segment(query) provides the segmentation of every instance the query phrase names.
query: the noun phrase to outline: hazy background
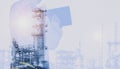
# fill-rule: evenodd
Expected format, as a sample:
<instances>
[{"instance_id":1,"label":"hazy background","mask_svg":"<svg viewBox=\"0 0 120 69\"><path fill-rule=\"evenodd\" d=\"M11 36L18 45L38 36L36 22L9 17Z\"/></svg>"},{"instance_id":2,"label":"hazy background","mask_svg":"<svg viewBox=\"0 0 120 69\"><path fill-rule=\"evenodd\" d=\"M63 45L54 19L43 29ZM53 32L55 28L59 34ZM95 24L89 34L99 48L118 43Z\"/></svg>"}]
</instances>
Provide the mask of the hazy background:
<instances>
[{"instance_id":1,"label":"hazy background","mask_svg":"<svg viewBox=\"0 0 120 69\"><path fill-rule=\"evenodd\" d=\"M51 53L54 57L55 52L54 51L64 50L73 51L79 48L80 45L83 56L87 59L91 59L98 60L98 64L106 59L107 54L108 46L107 42L113 42L115 37L114 32L114 26L116 22L118 27L117 33L118 32L117 34L120 35L120 1L118 0L65 0L65 3L64 0L45 0L48 4L46 5L50 6L47 8L54 8L67 5L70 7L72 20L72 25L62 28L62 37L56 50L51 51ZM10 41L11 37L10 38L9 23L9 13L11 5L16 1L14 0L1 0L0 3L0 50L8 50L10 45ZM118 41L120 40L120 36L118 36ZM50 60L53 62L54 64L54 60ZM53 56L49 57L52 58L52 57ZM101 58L101 62L100 60Z\"/></svg>"}]
</instances>

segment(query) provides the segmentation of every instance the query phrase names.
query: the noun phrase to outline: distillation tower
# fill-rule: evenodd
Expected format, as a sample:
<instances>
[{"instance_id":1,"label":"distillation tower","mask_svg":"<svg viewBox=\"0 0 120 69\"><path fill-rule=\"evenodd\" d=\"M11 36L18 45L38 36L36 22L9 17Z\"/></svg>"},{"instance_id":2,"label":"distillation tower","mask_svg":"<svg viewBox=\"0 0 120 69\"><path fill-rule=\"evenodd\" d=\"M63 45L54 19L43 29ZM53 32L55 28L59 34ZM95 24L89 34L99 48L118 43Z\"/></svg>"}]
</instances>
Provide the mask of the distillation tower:
<instances>
[{"instance_id":1,"label":"distillation tower","mask_svg":"<svg viewBox=\"0 0 120 69\"><path fill-rule=\"evenodd\" d=\"M36 23L32 26L33 32L32 30L31 34L32 32L31 37L33 37L33 44L30 46L22 47L18 44L16 40L14 38L12 43L13 44L12 49L12 56L11 69L49 69L49 63L47 59L46 61L46 54L47 56L46 50L47 52L47 47L45 45L45 31L46 33L45 27L47 27L47 25L45 23L46 10L43 10L39 8L37 8L32 11L33 13L33 18L39 22L37 23Z\"/></svg>"}]
</instances>

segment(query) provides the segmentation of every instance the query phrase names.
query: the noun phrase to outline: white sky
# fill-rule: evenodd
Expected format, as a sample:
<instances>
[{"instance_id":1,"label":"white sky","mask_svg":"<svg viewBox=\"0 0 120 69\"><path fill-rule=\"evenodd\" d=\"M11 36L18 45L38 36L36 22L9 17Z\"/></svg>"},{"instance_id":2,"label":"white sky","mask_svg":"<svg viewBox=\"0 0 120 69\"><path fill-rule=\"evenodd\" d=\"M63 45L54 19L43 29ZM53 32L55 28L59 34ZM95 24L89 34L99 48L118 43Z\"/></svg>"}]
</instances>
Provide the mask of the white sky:
<instances>
[{"instance_id":1,"label":"white sky","mask_svg":"<svg viewBox=\"0 0 120 69\"><path fill-rule=\"evenodd\" d=\"M101 50L103 49L104 52L108 51L107 50L107 42L115 40L114 39L114 24L116 21L119 25L117 26L120 26L120 1L118 0L65 0L60 0L60 2L57 0L44 0L49 2L47 2L48 4L46 5L50 8L54 7L55 8L61 6L69 5L71 10L72 22L72 24L74 25L65 27L61 30L63 31L63 35L59 44L59 46L57 50L61 49L68 50L74 50L78 48L79 42L81 43L81 49L83 53L84 51L84 56L87 58L92 58L99 59L100 54L102 54ZM10 40L9 23L9 11L11 4L14 1L12 0L0 0L0 49L8 49L8 48L10 44ZM120 36L118 36L118 40L120 40ZM103 53L103 56L105 56L105 54L107 53ZM120 32L117 34L120 35ZM65 2L69 1L68 2L68 3ZM120 30L120 29L118 30L119 32Z\"/></svg>"}]
</instances>

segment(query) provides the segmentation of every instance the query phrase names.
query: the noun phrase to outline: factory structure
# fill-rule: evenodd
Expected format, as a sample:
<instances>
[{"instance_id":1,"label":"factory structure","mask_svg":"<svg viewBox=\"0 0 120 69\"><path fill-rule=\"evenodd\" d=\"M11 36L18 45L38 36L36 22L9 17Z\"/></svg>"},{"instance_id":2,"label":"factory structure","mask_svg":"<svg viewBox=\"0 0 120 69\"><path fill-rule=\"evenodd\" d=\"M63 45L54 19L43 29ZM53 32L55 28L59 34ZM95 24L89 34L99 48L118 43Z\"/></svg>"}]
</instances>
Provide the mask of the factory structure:
<instances>
[{"instance_id":1,"label":"factory structure","mask_svg":"<svg viewBox=\"0 0 120 69\"><path fill-rule=\"evenodd\" d=\"M35 9L31 12L33 12L33 18L37 20L39 23L35 23L32 27L34 31L30 32L32 33L31 36L32 38L33 36L33 44L28 46L20 46L16 40L14 39L13 38L12 45L12 49L11 53L12 57L12 60L10 68L13 69L49 69L49 62L46 58L48 57L46 57L47 53L47 46L45 46L45 31L46 33L45 27L47 27L47 25L45 25L45 22L46 10L43 10L39 8Z\"/></svg>"},{"instance_id":2,"label":"factory structure","mask_svg":"<svg viewBox=\"0 0 120 69\"><path fill-rule=\"evenodd\" d=\"M120 69L120 49L119 51L120 47L120 41L118 39L118 34L117 36L118 32L118 25L119 24L115 23L114 30L115 31L114 34L114 41L112 42L108 42L108 56L107 63L106 64L108 69Z\"/></svg>"}]
</instances>

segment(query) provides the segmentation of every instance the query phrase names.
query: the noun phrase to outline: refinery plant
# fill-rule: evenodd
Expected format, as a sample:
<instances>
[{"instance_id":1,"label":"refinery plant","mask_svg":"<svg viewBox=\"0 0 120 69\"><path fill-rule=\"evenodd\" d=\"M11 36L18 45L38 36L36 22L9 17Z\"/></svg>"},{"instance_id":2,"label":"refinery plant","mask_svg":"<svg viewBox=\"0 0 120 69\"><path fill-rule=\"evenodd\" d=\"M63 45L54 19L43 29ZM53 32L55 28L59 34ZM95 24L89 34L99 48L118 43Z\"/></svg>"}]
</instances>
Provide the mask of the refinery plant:
<instances>
[{"instance_id":1,"label":"refinery plant","mask_svg":"<svg viewBox=\"0 0 120 69\"><path fill-rule=\"evenodd\" d=\"M33 25L32 28L35 30L30 33L32 33L31 36L33 39L33 43L32 45L24 46L20 46L16 40L16 39L13 38L12 44L12 48L11 52L12 58L11 67L9 68L14 69L49 69L49 62L50 61L46 60L46 54L47 56L46 50L47 52L47 46L45 46L45 31L46 33L45 27L47 27L47 25L45 23L46 10L43 10L39 8L35 9L31 12L33 12L33 18L37 20L39 23Z\"/></svg>"}]
</instances>

